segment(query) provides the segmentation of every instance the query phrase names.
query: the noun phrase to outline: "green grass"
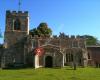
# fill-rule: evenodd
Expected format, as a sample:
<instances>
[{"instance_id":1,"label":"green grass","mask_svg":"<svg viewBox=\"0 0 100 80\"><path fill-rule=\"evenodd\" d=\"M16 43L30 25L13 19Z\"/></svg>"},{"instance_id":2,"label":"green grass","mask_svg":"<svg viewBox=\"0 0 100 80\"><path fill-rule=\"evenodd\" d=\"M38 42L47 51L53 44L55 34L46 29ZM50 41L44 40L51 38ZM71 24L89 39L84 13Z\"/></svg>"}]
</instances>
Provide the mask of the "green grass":
<instances>
[{"instance_id":1,"label":"green grass","mask_svg":"<svg viewBox=\"0 0 100 80\"><path fill-rule=\"evenodd\" d=\"M0 80L100 80L100 68L78 68L77 70L73 70L70 68L65 68L57 69L51 68L53 69L48 68L44 69L46 68L42 68L38 69L26 69L12 70L0 70Z\"/></svg>"}]
</instances>

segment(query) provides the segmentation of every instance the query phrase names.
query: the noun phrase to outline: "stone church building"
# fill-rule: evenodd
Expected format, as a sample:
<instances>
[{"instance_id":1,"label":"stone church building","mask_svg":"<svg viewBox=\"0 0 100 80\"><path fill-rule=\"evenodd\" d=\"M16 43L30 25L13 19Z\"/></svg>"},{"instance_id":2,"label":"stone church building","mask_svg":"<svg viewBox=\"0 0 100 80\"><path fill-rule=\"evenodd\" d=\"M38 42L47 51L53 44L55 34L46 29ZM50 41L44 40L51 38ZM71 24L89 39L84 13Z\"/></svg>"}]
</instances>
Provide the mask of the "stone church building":
<instances>
[{"instance_id":1,"label":"stone church building","mask_svg":"<svg viewBox=\"0 0 100 80\"><path fill-rule=\"evenodd\" d=\"M44 67L63 67L69 65L73 66L75 64L79 65L77 66L82 66L84 67L88 65L88 54L85 42L85 38L78 36L70 36L64 35L62 32L59 36L47 37L42 37L44 36L38 37L36 34L33 38L30 34L29 36L29 14L26 10L25 12L19 11L18 12L14 11L8 11L10 10L6 11L6 20L5 25L4 42L4 50L1 52L3 53L0 60L1 67L4 68L11 64L19 63L24 64L28 66L31 66L35 68ZM41 53L41 55L38 54Z\"/></svg>"}]
</instances>

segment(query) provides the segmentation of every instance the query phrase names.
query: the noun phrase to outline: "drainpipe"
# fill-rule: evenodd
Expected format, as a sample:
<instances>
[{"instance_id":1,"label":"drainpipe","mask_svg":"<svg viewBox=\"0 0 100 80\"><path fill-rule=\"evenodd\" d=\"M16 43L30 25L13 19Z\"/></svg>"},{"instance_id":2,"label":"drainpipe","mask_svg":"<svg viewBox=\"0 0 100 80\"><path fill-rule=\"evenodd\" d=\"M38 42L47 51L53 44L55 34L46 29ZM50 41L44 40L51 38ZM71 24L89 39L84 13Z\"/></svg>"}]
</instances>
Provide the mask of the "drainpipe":
<instances>
[{"instance_id":1,"label":"drainpipe","mask_svg":"<svg viewBox=\"0 0 100 80\"><path fill-rule=\"evenodd\" d=\"M64 54L62 54L63 56L63 63L62 67L64 67Z\"/></svg>"}]
</instances>

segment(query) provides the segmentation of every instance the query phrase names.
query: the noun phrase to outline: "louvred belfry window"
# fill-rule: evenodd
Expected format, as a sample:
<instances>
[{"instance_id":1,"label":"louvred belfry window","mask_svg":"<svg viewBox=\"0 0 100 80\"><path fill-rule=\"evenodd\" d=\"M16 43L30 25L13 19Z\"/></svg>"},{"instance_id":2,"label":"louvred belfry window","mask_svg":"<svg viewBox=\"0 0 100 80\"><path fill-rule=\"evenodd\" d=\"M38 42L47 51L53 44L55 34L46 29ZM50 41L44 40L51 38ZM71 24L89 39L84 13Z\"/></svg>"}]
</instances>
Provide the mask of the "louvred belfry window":
<instances>
[{"instance_id":1,"label":"louvred belfry window","mask_svg":"<svg viewBox=\"0 0 100 80\"><path fill-rule=\"evenodd\" d=\"M19 19L16 19L14 23L14 30L20 30L21 24Z\"/></svg>"},{"instance_id":2,"label":"louvred belfry window","mask_svg":"<svg viewBox=\"0 0 100 80\"><path fill-rule=\"evenodd\" d=\"M44 53L44 49L40 47L39 48L35 48L34 51L35 55L37 55L42 56Z\"/></svg>"}]
</instances>

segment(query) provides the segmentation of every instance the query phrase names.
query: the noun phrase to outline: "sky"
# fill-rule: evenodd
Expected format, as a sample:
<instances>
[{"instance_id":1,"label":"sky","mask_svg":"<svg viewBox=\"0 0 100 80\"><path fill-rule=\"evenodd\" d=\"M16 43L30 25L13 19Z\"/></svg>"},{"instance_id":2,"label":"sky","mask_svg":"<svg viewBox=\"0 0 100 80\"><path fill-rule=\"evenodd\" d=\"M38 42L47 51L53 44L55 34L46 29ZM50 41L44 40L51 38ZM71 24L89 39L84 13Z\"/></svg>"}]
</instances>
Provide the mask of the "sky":
<instances>
[{"instance_id":1,"label":"sky","mask_svg":"<svg viewBox=\"0 0 100 80\"><path fill-rule=\"evenodd\" d=\"M37 27L41 22L46 22L48 25L52 30L54 35L59 35L59 32L63 32L68 35L90 35L94 36L100 40L100 0L21 0L21 6L20 10L24 11L28 11L29 13L30 21L29 25L30 29ZM4 35L5 27L5 18L6 10L17 11L18 11L18 1L20 0L0 0L0 28L3 35ZM4 38L0 38L0 43L3 43Z\"/></svg>"}]
</instances>

